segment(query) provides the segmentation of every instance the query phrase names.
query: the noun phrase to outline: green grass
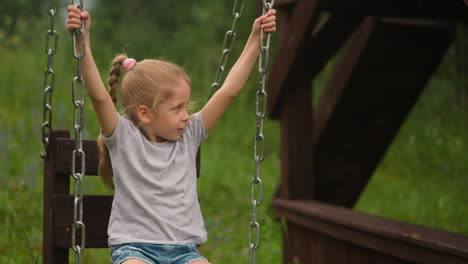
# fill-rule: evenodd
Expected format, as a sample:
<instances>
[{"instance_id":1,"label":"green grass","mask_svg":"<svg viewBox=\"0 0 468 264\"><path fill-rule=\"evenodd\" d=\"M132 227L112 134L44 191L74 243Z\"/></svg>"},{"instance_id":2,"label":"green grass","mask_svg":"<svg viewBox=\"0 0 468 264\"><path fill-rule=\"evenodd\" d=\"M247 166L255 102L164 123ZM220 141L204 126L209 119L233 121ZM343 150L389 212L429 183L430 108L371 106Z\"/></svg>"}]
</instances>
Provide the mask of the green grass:
<instances>
[{"instance_id":1,"label":"green grass","mask_svg":"<svg viewBox=\"0 0 468 264\"><path fill-rule=\"evenodd\" d=\"M244 96L234 103L221 122L210 134L202 149L202 177L198 180L202 208L207 224L207 229L210 236L208 243L202 247L202 251L207 253L207 257L214 263L232 263L247 262L248 244L248 228L251 217L250 192L250 183L254 174L253 143L255 132L255 123L254 104ZM280 230L279 223L275 222L271 210L270 202L279 179L278 124L271 122L267 122L265 128L265 134L267 145L267 155L265 160L262 164L262 174L264 194L264 202L259 209L259 218L261 226L261 248L258 253L259 263L277 263L281 257Z\"/></svg>"},{"instance_id":2,"label":"green grass","mask_svg":"<svg viewBox=\"0 0 468 264\"><path fill-rule=\"evenodd\" d=\"M467 128L466 111L458 105L459 101L453 81L440 76L432 79L422 96L409 116L358 202L355 208L360 211L392 218L412 223L468 235L468 194L466 190L468 185L467 142Z\"/></svg>"},{"instance_id":3,"label":"green grass","mask_svg":"<svg viewBox=\"0 0 468 264\"><path fill-rule=\"evenodd\" d=\"M406 122L356 205L356 210L468 235L467 158L466 113L456 106L456 96L453 78L443 67L453 65L453 56L448 56L444 65L433 79ZM10 39L0 38L0 54L4 63L0 64L0 181L2 185L0 192L0 263L41 263L42 223L42 182L43 166L39 154L42 148L41 141L43 70L45 66L44 40L45 24L28 38ZM213 263L246 263L248 251L248 226L251 218L250 185L254 170L253 151L253 141L255 130L254 95L257 75L253 74L246 90L232 105L223 119L211 133L202 148L202 177L198 180L199 194L209 236L208 242L200 249ZM260 206L261 242L257 263L278 263L282 260L281 225L273 216L270 202L280 178L279 143L279 130L277 122L267 120L265 127L267 154L262 166L262 176L264 187L264 203ZM74 62L71 56L68 36L61 29L60 36L61 46L56 56L57 88L54 94L54 127L70 129L72 125L72 108L70 96L70 84L74 71ZM222 39L222 35L212 44L185 56L173 54L166 55L187 66L194 83L194 93L201 105L214 75L215 64L220 53L219 43ZM83 263L108 263L108 249L97 250L84 250ZM94 52L102 74L106 74L111 55L123 48L120 42L115 49ZM100 130L88 103L86 110L85 138L95 138ZM86 179L85 186L86 193L106 193L105 188L95 179ZM142 50L138 43L132 43L129 50ZM188 32L184 31L174 38L179 38ZM238 47L231 58L236 57L239 52ZM246 31L249 25L245 24L241 30ZM202 24L197 30L204 30ZM238 43L244 42L240 36Z\"/></svg>"}]
</instances>

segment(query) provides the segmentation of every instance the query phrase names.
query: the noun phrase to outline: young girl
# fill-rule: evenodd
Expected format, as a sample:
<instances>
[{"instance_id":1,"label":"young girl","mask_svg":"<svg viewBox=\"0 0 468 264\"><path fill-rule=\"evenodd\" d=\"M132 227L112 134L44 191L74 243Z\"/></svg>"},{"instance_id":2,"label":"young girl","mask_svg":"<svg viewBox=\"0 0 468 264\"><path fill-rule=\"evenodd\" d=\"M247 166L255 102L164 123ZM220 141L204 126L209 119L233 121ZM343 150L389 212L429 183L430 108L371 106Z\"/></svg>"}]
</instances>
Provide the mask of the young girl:
<instances>
[{"instance_id":1,"label":"young girl","mask_svg":"<svg viewBox=\"0 0 468 264\"><path fill-rule=\"evenodd\" d=\"M242 89L254 65L259 52L259 40L260 30L267 32L276 32L275 9L255 20L250 36L242 53L226 78L224 84L212 97L202 110L190 116L187 112L187 107L190 101L190 80L186 73L178 66L169 62L157 60L145 60L138 62L124 55L119 55L113 60L109 81L110 91L106 90L92 56L89 34L91 19L89 13L69 5L66 25L69 32L81 27L81 19L84 19L86 39L86 55L83 59L81 69L91 101L102 130L102 136L100 150L100 173L107 185L116 188L108 227L109 243L111 250L111 263L119 264L146 263L185 263L200 264L209 262L197 251L197 246L205 242L207 236L197 196L195 159L198 147L221 117L234 98ZM120 87L122 103L126 117L122 117L116 110L115 103L121 68L125 71ZM108 146L110 161L106 156Z\"/></svg>"}]
</instances>

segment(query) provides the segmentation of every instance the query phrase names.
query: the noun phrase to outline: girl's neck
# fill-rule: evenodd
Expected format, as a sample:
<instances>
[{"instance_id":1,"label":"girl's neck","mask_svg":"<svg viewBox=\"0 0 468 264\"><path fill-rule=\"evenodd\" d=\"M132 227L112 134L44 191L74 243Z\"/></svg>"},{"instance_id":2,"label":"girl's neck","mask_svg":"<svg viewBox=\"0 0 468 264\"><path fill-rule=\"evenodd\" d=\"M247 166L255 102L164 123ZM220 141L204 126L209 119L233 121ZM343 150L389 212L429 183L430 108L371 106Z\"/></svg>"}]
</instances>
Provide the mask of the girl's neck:
<instances>
[{"instance_id":1,"label":"girl's neck","mask_svg":"<svg viewBox=\"0 0 468 264\"><path fill-rule=\"evenodd\" d=\"M148 141L156 143L162 143L166 141L168 141L167 140L163 138L156 135L153 135L151 132L150 134L147 128L146 130L144 126L140 126L139 129L140 131Z\"/></svg>"}]
</instances>

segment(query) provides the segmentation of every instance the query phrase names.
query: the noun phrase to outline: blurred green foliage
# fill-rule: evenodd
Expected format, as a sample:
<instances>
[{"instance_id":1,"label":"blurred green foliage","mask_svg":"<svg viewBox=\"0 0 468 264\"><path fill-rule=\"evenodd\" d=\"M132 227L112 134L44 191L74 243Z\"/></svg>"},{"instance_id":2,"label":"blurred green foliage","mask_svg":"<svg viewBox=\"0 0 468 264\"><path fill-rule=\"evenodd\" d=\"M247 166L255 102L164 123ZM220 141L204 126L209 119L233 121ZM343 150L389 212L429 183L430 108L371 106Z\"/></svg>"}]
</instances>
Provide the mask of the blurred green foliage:
<instances>
[{"instance_id":1,"label":"blurred green foliage","mask_svg":"<svg viewBox=\"0 0 468 264\"><path fill-rule=\"evenodd\" d=\"M44 1L15 0L3 0L0 4L0 31L8 37L12 36L16 33L18 29L23 29L28 28L36 22L43 15L36 10L43 10L45 3Z\"/></svg>"}]
</instances>

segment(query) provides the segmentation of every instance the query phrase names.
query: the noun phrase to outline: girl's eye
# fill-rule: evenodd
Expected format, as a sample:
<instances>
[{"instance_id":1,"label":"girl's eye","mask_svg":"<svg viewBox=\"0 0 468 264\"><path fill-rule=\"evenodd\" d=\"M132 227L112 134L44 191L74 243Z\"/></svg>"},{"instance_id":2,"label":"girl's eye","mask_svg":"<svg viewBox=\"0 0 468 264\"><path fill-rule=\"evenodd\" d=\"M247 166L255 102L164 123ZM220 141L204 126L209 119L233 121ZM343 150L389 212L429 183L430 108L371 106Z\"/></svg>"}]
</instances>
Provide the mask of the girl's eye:
<instances>
[{"instance_id":1,"label":"girl's eye","mask_svg":"<svg viewBox=\"0 0 468 264\"><path fill-rule=\"evenodd\" d=\"M178 105L173 108L173 110L179 111L185 109L186 109L188 104L186 103L182 103Z\"/></svg>"}]
</instances>

